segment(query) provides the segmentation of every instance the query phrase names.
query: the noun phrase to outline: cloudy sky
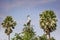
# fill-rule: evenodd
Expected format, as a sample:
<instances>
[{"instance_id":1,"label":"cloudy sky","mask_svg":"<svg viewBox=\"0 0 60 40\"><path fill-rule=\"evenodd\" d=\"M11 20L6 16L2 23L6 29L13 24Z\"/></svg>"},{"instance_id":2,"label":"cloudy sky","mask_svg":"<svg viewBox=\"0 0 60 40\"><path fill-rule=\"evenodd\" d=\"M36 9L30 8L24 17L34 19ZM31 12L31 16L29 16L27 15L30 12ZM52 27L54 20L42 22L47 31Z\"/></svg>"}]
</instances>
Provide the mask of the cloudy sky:
<instances>
[{"instance_id":1,"label":"cloudy sky","mask_svg":"<svg viewBox=\"0 0 60 40\"><path fill-rule=\"evenodd\" d=\"M59 3L60 5L60 0L0 0L0 24L1 24L6 16L12 16L13 18L17 23L17 24L14 30L13 29L13 33L11 33L11 38L14 37L15 32L16 33L20 33L21 32L23 27L25 27L23 25L27 20L27 15L30 15L31 19L31 24L35 26L33 26L35 33L36 31L37 36L40 35L40 36L44 34L43 30L40 28L39 23L39 14L43 12L41 11L48 10L53 10L54 11L56 15L58 20L57 24L57 28L56 31L52 32L51 35L52 36L57 40L59 40L60 38L59 39L60 35L60 7ZM8 40L7 35L5 34L3 29L1 25L0 26L0 40Z\"/></svg>"}]
</instances>

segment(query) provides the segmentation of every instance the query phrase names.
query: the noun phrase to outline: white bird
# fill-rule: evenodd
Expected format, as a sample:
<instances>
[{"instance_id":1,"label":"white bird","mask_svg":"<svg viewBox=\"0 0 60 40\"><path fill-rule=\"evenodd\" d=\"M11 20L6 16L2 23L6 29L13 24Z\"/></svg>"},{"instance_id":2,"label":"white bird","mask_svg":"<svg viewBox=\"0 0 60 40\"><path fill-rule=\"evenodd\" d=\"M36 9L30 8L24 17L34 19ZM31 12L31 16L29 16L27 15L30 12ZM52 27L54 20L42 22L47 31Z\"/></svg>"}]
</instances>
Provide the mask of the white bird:
<instances>
[{"instance_id":1,"label":"white bird","mask_svg":"<svg viewBox=\"0 0 60 40\"><path fill-rule=\"evenodd\" d=\"M29 14L27 17L28 19L27 21L27 25L30 25L31 21Z\"/></svg>"}]
</instances>

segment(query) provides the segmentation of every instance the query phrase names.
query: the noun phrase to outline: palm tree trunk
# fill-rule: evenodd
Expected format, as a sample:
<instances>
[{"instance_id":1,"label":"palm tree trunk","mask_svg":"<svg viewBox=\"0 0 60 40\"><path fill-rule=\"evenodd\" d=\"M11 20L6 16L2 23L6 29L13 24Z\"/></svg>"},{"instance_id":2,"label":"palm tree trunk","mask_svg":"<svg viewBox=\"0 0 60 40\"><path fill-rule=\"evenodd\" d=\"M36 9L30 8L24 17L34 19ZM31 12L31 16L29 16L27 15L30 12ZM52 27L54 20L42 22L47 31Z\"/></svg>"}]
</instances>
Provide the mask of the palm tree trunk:
<instances>
[{"instance_id":1,"label":"palm tree trunk","mask_svg":"<svg viewBox=\"0 0 60 40\"><path fill-rule=\"evenodd\" d=\"M50 33L47 35L49 36L49 40L50 40Z\"/></svg>"},{"instance_id":2,"label":"palm tree trunk","mask_svg":"<svg viewBox=\"0 0 60 40\"><path fill-rule=\"evenodd\" d=\"M48 32L50 31L46 32L47 38L47 40L50 40L50 32Z\"/></svg>"},{"instance_id":3,"label":"palm tree trunk","mask_svg":"<svg viewBox=\"0 0 60 40\"><path fill-rule=\"evenodd\" d=\"M8 40L10 40L10 33L8 36Z\"/></svg>"}]
</instances>

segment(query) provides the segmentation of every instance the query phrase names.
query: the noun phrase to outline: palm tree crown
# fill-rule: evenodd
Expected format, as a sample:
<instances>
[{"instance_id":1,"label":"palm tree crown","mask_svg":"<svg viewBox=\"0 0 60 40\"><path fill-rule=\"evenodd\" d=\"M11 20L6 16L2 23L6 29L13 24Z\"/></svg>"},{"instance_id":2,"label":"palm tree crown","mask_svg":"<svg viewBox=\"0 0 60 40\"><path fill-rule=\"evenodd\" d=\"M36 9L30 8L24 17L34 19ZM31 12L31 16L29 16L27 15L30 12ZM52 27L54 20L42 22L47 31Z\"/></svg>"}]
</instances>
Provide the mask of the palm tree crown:
<instances>
[{"instance_id":1,"label":"palm tree crown","mask_svg":"<svg viewBox=\"0 0 60 40\"><path fill-rule=\"evenodd\" d=\"M5 28L5 32L8 36L11 32L12 34L12 29L16 28L13 26L16 26L16 22L13 20L12 16L7 16L3 22L2 25L3 28Z\"/></svg>"},{"instance_id":2,"label":"palm tree crown","mask_svg":"<svg viewBox=\"0 0 60 40\"><path fill-rule=\"evenodd\" d=\"M43 30L44 28L44 31L50 30L48 31L51 32L55 30L56 30L56 25L57 27L56 23L57 21L56 16L54 12L50 10L45 10L47 11L42 12L42 14L40 14L40 25Z\"/></svg>"}]
</instances>

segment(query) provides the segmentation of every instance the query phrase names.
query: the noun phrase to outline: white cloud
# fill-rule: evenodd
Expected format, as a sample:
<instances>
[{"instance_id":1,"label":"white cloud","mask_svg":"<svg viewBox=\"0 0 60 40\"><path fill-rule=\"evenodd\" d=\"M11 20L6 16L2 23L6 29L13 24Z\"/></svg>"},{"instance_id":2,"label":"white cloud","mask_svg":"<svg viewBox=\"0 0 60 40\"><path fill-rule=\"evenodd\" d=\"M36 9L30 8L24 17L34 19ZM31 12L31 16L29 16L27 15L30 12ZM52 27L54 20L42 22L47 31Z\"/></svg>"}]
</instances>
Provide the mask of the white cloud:
<instances>
[{"instance_id":1,"label":"white cloud","mask_svg":"<svg viewBox=\"0 0 60 40\"><path fill-rule=\"evenodd\" d=\"M11 8L18 7L29 7L27 8L31 7L34 7L38 5L41 5L52 2L55 2L57 0L16 0L11 3L5 4L4 7L6 10L13 9Z\"/></svg>"}]
</instances>

